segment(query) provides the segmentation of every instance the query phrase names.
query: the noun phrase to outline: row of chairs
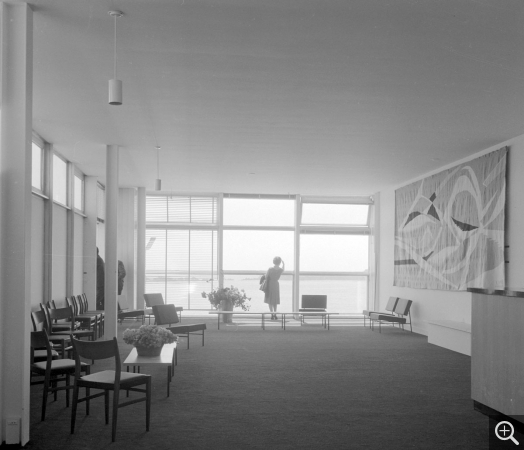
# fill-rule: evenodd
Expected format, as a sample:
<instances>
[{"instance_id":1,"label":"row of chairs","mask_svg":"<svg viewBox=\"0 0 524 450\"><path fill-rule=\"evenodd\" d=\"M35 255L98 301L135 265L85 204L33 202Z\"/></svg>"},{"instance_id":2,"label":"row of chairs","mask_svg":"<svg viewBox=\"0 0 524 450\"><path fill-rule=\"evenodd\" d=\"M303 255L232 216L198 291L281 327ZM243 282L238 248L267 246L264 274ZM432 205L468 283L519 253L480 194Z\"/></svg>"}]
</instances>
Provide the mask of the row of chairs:
<instances>
[{"instance_id":1,"label":"row of chairs","mask_svg":"<svg viewBox=\"0 0 524 450\"><path fill-rule=\"evenodd\" d=\"M71 341L75 360L67 358L56 359L56 355L53 351L47 332L42 330L31 332L31 372L45 378L30 384L44 384L41 421L44 421L48 396L52 393L56 397L57 391L66 390L66 407L69 407L70 397L69 391L73 389L73 395L71 419L71 433L73 434L75 430L77 408L79 403L86 402L86 415L90 414L90 400L102 396L105 400L105 423L109 424L109 392L113 390L112 421L112 442L116 440L116 433L118 413L119 408L140 402L146 402L146 430L149 431L150 421L151 389L151 376L146 374L122 372L120 356L117 340L82 341L71 335ZM115 369L91 373L89 364L85 363L82 359L94 361L113 357ZM144 396L120 402L120 390L144 393ZM46 358L42 361L35 361L35 352L41 352L42 347L46 353ZM85 388L85 397L80 397L80 388ZM90 389L102 390L102 392L91 394ZM74 376L74 384L70 383L70 376Z\"/></svg>"},{"instance_id":2,"label":"row of chairs","mask_svg":"<svg viewBox=\"0 0 524 450\"><path fill-rule=\"evenodd\" d=\"M119 408L139 402L146 402L146 430L149 432L151 396L151 376L139 373L122 372L121 367L120 355L116 338L107 341L101 340L96 341L95 335L76 333L81 330L82 323L77 320L79 316L74 314L72 301L64 308L56 308L54 302L50 305L41 305L40 310L32 313L34 330L31 336L31 375L40 375L43 379L30 384L44 384L41 419L45 420L46 407L49 395L53 394L56 401L57 391L66 390L66 407L70 402L70 390L73 390L71 418L71 434L75 431L76 416L79 403L86 402L86 415L89 415L89 401L103 395L105 400L105 422L109 424L109 391L113 391L112 412L112 442L116 437L117 420ZM152 311L156 325L168 325L169 330L188 339L189 348L189 334L201 334L203 346L206 324L179 324L178 309L173 305L165 305L161 294L153 294L153 301L161 304L152 304ZM113 358L115 369L91 373L91 366L82 360L91 360L93 364L97 359ZM120 402L119 396L120 390L141 392L146 395ZM65 347L61 354L63 359L57 359L60 355L53 346L53 339L58 339ZM75 359L65 357L65 351L72 350ZM58 313L65 309L69 311L69 323L66 316ZM86 396L80 397L80 388L86 388ZM58 330L58 325L63 325L67 323L67 329ZM90 389L102 390L102 392L91 394ZM74 376L74 384L70 382L70 376ZM39 323L43 325L41 330L37 330ZM87 337L90 339L82 341L80 337ZM85 313L85 309L79 312Z\"/></svg>"}]
</instances>

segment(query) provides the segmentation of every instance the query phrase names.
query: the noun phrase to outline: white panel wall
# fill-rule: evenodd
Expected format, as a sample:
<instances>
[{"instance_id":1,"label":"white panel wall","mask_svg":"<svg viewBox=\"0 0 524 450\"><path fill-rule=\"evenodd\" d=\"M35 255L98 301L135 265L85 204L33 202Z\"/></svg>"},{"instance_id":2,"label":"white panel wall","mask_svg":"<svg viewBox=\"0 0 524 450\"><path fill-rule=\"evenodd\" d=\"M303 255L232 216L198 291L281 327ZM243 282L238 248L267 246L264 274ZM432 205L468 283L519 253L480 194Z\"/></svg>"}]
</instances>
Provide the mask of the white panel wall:
<instances>
[{"instance_id":1,"label":"white panel wall","mask_svg":"<svg viewBox=\"0 0 524 450\"><path fill-rule=\"evenodd\" d=\"M73 295L80 295L83 291L83 250L84 228L84 217L79 214L75 214L74 217L74 255L73 278Z\"/></svg>"},{"instance_id":2,"label":"white panel wall","mask_svg":"<svg viewBox=\"0 0 524 450\"><path fill-rule=\"evenodd\" d=\"M66 290L67 250L67 210L59 205L53 204L53 229L52 262L53 266L52 293L52 298L60 304L62 304L67 294Z\"/></svg>"},{"instance_id":3,"label":"white panel wall","mask_svg":"<svg viewBox=\"0 0 524 450\"><path fill-rule=\"evenodd\" d=\"M500 148L506 145L510 146L508 161L506 219L506 243L509 247L507 254L509 262L506 266L506 285L513 287L524 287L524 178L521 174L524 170L524 135L479 152L468 159L461 160L418 178L409 180L399 186L380 192L380 237L379 282L378 299L380 303L379 309L383 310L389 296L396 296L410 299L414 301L411 311L414 331L426 335L428 334L428 321L437 320L452 320L462 322L471 323L471 294L464 292L403 288L393 286L395 189L432 174Z\"/></svg>"},{"instance_id":4,"label":"white panel wall","mask_svg":"<svg viewBox=\"0 0 524 450\"><path fill-rule=\"evenodd\" d=\"M44 208L45 200L39 196L33 195L32 200L31 247L31 310L39 310L39 304L44 301L44 275L43 271L44 263Z\"/></svg>"}]
</instances>

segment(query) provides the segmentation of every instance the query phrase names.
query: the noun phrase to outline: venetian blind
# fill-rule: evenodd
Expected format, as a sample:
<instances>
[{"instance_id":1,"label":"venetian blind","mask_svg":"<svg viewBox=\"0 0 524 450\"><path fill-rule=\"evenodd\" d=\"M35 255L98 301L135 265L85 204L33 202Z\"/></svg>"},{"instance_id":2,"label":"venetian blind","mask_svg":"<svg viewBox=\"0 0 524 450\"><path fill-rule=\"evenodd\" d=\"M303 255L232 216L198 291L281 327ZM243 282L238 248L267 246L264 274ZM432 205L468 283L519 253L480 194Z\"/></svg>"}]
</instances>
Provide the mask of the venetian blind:
<instances>
[{"instance_id":1,"label":"venetian blind","mask_svg":"<svg viewBox=\"0 0 524 450\"><path fill-rule=\"evenodd\" d=\"M209 302L200 295L202 291L208 292L217 278L217 231L213 229L200 229L198 224L216 225L217 203L216 197L163 196L147 196L146 201L146 292L161 292L166 302L189 309L209 309Z\"/></svg>"}]
</instances>

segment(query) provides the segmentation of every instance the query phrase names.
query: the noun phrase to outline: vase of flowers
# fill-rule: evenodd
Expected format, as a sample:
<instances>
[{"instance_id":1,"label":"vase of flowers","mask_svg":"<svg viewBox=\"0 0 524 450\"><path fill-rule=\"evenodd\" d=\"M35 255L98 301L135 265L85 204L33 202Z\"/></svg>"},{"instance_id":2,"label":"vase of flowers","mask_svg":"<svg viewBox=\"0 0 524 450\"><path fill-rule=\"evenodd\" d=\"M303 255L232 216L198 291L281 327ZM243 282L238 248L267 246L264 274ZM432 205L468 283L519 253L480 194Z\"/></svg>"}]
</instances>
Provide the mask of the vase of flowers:
<instances>
[{"instance_id":1,"label":"vase of flowers","mask_svg":"<svg viewBox=\"0 0 524 450\"><path fill-rule=\"evenodd\" d=\"M140 328L128 329L123 332L123 339L125 343L133 345L137 350L137 354L140 356L159 356L161 353L163 345L166 344L175 342L178 338L170 331L157 325L142 325Z\"/></svg>"},{"instance_id":2,"label":"vase of flowers","mask_svg":"<svg viewBox=\"0 0 524 450\"><path fill-rule=\"evenodd\" d=\"M225 311L231 311L236 307L240 307L243 311L248 311L250 307L249 302L252 298L248 298L244 290L240 290L233 286L216 289L208 293L202 291L202 298L208 298L210 303L216 310ZM232 315L228 314L222 314L222 321L225 323L232 323Z\"/></svg>"}]
</instances>

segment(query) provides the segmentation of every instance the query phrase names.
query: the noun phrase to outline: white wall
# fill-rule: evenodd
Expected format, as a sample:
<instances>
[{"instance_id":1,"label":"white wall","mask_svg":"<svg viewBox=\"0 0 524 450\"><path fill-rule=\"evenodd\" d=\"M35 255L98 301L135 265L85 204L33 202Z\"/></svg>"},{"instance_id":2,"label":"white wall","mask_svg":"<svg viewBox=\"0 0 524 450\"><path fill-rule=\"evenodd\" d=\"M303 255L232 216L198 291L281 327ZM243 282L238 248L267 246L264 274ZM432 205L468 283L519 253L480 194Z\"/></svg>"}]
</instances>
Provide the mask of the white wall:
<instances>
[{"instance_id":1,"label":"white wall","mask_svg":"<svg viewBox=\"0 0 524 450\"><path fill-rule=\"evenodd\" d=\"M53 215L52 262L53 266L52 283L52 299L62 305L67 294L66 288L67 272L67 210L63 207L53 204Z\"/></svg>"},{"instance_id":2,"label":"white wall","mask_svg":"<svg viewBox=\"0 0 524 450\"><path fill-rule=\"evenodd\" d=\"M44 212L45 200L38 196L32 194L31 231L31 311L39 310L39 304L44 301L44 274L43 270L44 266Z\"/></svg>"},{"instance_id":3,"label":"white wall","mask_svg":"<svg viewBox=\"0 0 524 450\"><path fill-rule=\"evenodd\" d=\"M521 174L524 170L524 135L516 138L481 151L466 159L460 160L417 178L409 180L402 184L380 192L380 233L378 298L380 311L384 309L389 296L395 296L409 299L414 301L411 311L414 331L426 335L428 328L427 322L436 319L452 320L471 323L471 294L466 292L403 288L393 286L395 190L403 186L466 161L476 158L484 154L498 149L506 145L510 147L507 163L506 245L510 245L506 255L510 262L506 264L506 286L524 288L524 178Z\"/></svg>"},{"instance_id":4,"label":"white wall","mask_svg":"<svg viewBox=\"0 0 524 450\"><path fill-rule=\"evenodd\" d=\"M83 252L84 230L84 218L82 215L74 213L74 250L73 273L73 295L78 295L83 293Z\"/></svg>"}]
</instances>

